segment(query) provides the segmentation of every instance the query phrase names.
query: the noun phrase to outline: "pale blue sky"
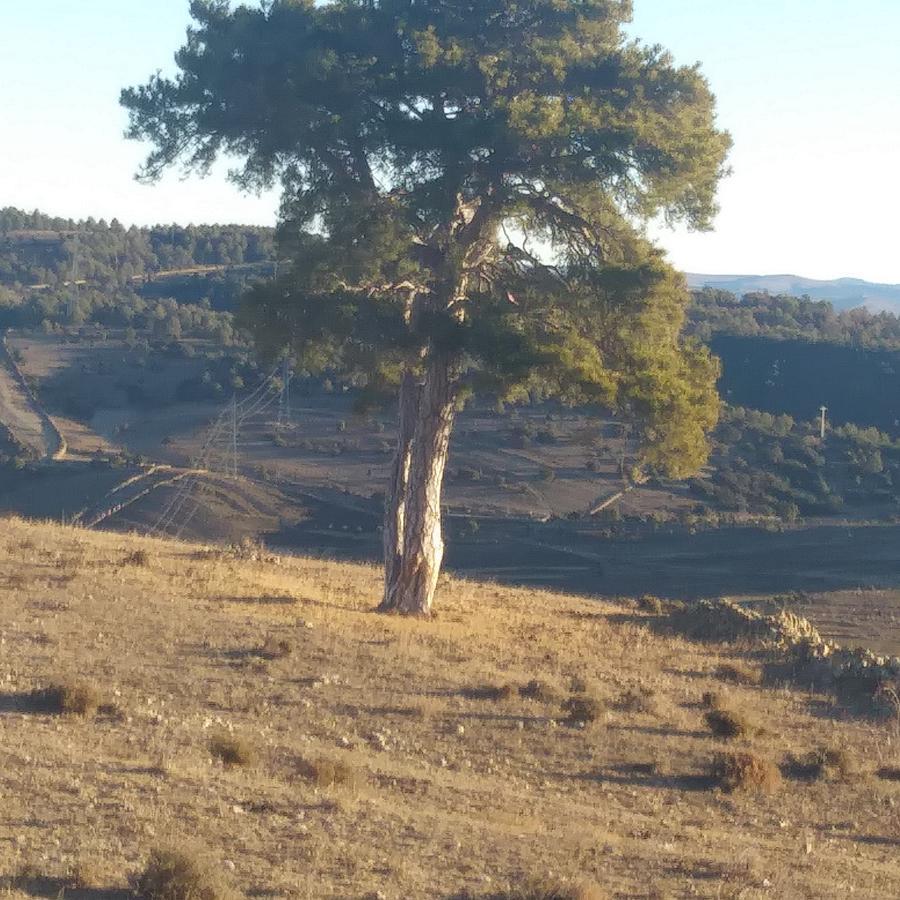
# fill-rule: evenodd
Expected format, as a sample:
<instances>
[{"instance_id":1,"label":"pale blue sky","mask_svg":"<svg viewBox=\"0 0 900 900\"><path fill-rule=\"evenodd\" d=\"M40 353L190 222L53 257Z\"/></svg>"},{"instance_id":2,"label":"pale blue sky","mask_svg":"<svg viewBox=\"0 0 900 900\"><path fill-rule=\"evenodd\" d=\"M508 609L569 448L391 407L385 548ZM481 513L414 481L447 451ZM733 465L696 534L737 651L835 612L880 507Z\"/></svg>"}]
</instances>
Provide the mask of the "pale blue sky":
<instances>
[{"instance_id":1,"label":"pale blue sky","mask_svg":"<svg viewBox=\"0 0 900 900\"><path fill-rule=\"evenodd\" d=\"M900 54L895 46L900 29L900 0L651 0L635 0L634 34L669 47L680 62L700 61L719 99L720 123L734 134L733 175L721 186L721 213L712 234L657 233L676 265L694 272L791 273L824 278L851 275L877 281L900 282L896 227L900 204ZM126 117L116 102L121 87L142 82L156 69L172 70L172 52L182 44L189 0L0 0L0 203L69 216L119 217L125 223L238 221L268 224L274 222L276 197L244 197L219 174L204 181L172 175L153 187L140 186L131 179L144 153L138 145L121 139Z\"/></svg>"}]
</instances>

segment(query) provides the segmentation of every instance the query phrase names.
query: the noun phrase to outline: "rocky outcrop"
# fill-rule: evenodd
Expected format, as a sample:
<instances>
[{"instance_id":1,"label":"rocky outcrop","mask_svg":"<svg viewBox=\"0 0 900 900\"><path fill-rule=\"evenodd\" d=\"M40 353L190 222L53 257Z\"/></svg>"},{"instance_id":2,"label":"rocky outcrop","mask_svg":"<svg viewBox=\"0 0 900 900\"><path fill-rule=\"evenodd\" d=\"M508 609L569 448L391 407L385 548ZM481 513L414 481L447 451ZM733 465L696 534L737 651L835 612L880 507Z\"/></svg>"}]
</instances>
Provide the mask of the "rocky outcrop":
<instances>
[{"instance_id":1,"label":"rocky outcrop","mask_svg":"<svg viewBox=\"0 0 900 900\"><path fill-rule=\"evenodd\" d=\"M886 690L900 691L900 657L883 655L861 648L845 648L836 643L825 640L808 620L794 613L782 610L772 614L767 614L745 607L729 598L710 601L703 601L675 610L672 614L672 621L678 631L693 639L726 642L748 640L765 644L783 651L802 668L804 676L823 684L836 687L853 685L872 693Z\"/></svg>"},{"instance_id":2,"label":"rocky outcrop","mask_svg":"<svg viewBox=\"0 0 900 900\"><path fill-rule=\"evenodd\" d=\"M803 642L821 643L822 639L818 632L808 620L787 611L780 611L771 615L764 614L726 598L712 601L704 601L682 607L673 613L673 619L677 629L689 637L699 640L730 642L749 639L770 642L782 647L790 646Z\"/></svg>"}]
</instances>

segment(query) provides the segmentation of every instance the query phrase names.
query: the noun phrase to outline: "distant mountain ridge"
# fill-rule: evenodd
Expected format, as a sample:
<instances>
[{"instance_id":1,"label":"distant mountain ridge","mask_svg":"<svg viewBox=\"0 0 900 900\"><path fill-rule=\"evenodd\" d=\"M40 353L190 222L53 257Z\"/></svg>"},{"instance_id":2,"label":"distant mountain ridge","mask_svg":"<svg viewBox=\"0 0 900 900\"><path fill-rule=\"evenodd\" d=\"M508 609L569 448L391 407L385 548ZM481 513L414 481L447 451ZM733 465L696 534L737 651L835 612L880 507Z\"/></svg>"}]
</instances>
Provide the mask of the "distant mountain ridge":
<instances>
[{"instance_id":1,"label":"distant mountain ridge","mask_svg":"<svg viewBox=\"0 0 900 900\"><path fill-rule=\"evenodd\" d=\"M718 275L686 273L688 284L693 290L708 287L723 290L739 295L747 293L767 291L772 294L807 295L813 299L830 301L838 311L863 306L875 312L885 310L900 315L900 284L880 284L854 278L842 278L831 280L817 280L789 274L769 275Z\"/></svg>"}]
</instances>

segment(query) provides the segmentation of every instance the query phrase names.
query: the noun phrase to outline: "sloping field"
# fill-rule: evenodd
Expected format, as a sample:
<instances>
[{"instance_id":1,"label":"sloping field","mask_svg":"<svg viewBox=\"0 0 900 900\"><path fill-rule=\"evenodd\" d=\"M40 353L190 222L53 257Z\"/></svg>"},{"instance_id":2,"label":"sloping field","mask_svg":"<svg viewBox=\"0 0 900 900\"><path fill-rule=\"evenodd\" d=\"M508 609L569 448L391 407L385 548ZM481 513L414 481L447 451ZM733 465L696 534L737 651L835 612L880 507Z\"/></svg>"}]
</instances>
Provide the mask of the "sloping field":
<instances>
[{"instance_id":1,"label":"sloping field","mask_svg":"<svg viewBox=\"0 0 900 900\"><path fill-rule=\"evenodd\" d=\"M628 602L605 603L545 592L450 580L442 582L435 621L403 620L374 614L381 578L374 568L270 556L252 547L236 552L7 520L0 526L0 870L9 896L117 897L144 868L154 847L174 845L201 859L245 897L410 898L614 897L619 898L890 898L900 896L900 797L898 735L887 720L857 720L828 697L761 680L763 660L755 648L696 643L658 633L660 618ZM739 734L731 740L713 736L705 716L717 710L740 720ZM570 886L553 894L510 894L534 877ZM571 886L585 878L596 886L592 894L576 894ZM57 682L65 692L34 693Z\"/></svg>"},{"instance_id":2,"label":"sloping field","mask_svg":"<svg viewBox=\"0 0 900 900\"><path fill-rule=\"evenodd\" d=\"M7 350L2 334L0 334L0 422L18 443L38 458L51 458L65 455L65 445L59 433L46 415L40 409L32 398Z\"/></svg>"}]
</instances>

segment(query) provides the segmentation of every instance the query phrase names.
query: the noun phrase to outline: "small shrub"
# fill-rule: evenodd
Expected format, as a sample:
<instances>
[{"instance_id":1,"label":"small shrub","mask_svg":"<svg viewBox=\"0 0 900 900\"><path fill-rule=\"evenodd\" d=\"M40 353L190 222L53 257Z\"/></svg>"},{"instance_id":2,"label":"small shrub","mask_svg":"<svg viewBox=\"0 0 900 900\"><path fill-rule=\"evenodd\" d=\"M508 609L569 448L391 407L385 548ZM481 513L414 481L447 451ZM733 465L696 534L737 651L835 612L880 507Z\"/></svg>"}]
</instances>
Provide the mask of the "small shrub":
<instances>
[{"instance_id":1,"label":"small shrub","mask_svg":"<svg viewBox=\"0 0 900 900\"><path fill-rule=\"evenodd\" d=\"M876 773L879 778L892 781L900 781L900 766L885 766L878 769Z\"/></svg>"},{"instance_id":2,"label":"small shrub","mask_svg":"<svg viewBox=\"0 0 900 900\"><path fill-rule=\"evenodd\" d=\"M762 680L761 671L739 663L726 663L719 666L716 671L716 675L721 680L735 684L757 686L761 684Z\"/></svg>"},{"instance_id":3,"label":"small shrub","mask_svg":"<svg viewBox=\"0 0 900 900\"><path fill-rule=\"evenodd\" d=\"M637 605L640 610L653 614L658 615L662 613L664 609L663 601L659 598L650 594L646 594L637 599Z\"/></svg>"},{"instance_id":4,"label":"small shrub","mask_svg":"<svg viewBox=\"0 0 900 900\"><path fill-rule=\"evenodd\" d=\"M781 776L777 767L771 761L752 753L741 752L737 753L718 753L713 760L711 774L716 783L727 791L754 791L768 793L774 792L781 785Z\"/></svg>"},{"instance_id":5,"label":"small shrub","mask_svg":"<svg viewBox=\"0 0 900 900\"><path fill-rule=\"evenodd\" d=\"M708 691L703 693L701 700L701 703L704 708L711 709L715 709L721 707L726 701L726 695L718 691Z\"/></svg>"},{"instance_id":6,"label":"small shrub","mask_svg":"<svg viewBox=\"0 0 900 900\"><path fill-rule=\"evenodd\" d=\"M237 736L224 732L214 736L210 741L209 749L212 756L219 759L227 766L232 767L236 766L245 767L252 766L256 760L255 748L246 740Z\"/></svg>"},{"instance_id":7,"label":"small shrub","mask_svg":"<svg viewBox=\"0 0 900 900\"><path fill-rule=\"evenodd\" d=\"M147 567L150 562L150 555L145 549L137 549L128 554L122 561L122 565L129 565L139 567Z\"/></svg>"},{"instance_id":8,"label":"small shrub","mask_svg":"<svg viewBox=\"0 0 900 900\"><path fill-rule=\"evenodd\" d=\"M359 769L343 761L323 757L309 760L303 758L298 765L298 773L305 779L314 783L321 788L341 787L356 792L361 788L365 780Z\"/></svg>"},{"instance_id":9,"label":"small shrub","mask_svg":"<svg viewBox=\"0 0 900 900\"><path fill-rule=\"evenodd\" d=\"M101 887L103 883L102 873L97 865L93 860L81 859L74 863L69 872L68 880L72 887L78 890L86 890L97 889Z\"/></svg>"},{"instance_id":10,"label":"small shrub","mask_svg":"<svg viewBox=\"0 0 900 900\"><path fill-rule=\"evenodd\" d=\"M570 680L570 691L573 693L585 693L588 689L588 684L586 680L580 676L573 676Z\"/></svg>"},{"instance_id":11,"label":"small shrub","mask_svg":"<svg viewBox=\"0 0 900 900\"><path fill-rule=\"evenodd\" d=\"M38 882L44 880L43 871L42 867L32 860L24 860L18 867L13 880L13 885L17 887L27 888L30 883Z\"/></svg>"},{"instance_id":12,"label":"small shrub","mask_svg":"<svg viewBox=\"0 0 900 900\"><path fill-rule=\"evenodd\" d=\"M492 896L490 900L608 900L609 894L593 882L584 881L573 884L567 884L555 880L541 879L528 881L523 885Z\"/></svg>"},{"instance_id":13,"label":"small shrub","mask_svg":"<svg viewBox=\"0 0 900 900\"><path fill-rule=\"evenodd\" d=\"M97 689L90 683L78 681L66 681L52 684L45 688L34 691L30 698L30 704L34 711L60 715L91 716L97 711L100 701Z\"/></svg>"},{"instance_id":14,"label":"small shrub","mask_svg":"<svg viewBox=\"0 0 900 900\"><path fill-rule=\"evenodd\" d=\"M135 892L141 900L229 900L235 896L224 882L219 873L194 850L178 850L158 847L151 852L147 865L136 881Z\"/></svg>"},{"instance_id":15,"label":"small shrub","mask_svg":"<svg viewBox=\"0 0 900 900\"><path fill-rule=\"evenodd\" d=\"M747 736L758 730L750 719L742 710L730 709L719 706L706 713L704 718L708 726L715 736L727 739Z\"/></svg>"},{"instance_id":16,"label":"small shrub","mask_svg":"<svg viewBox=\"0 0 900 900\"><path fill-rule=\"evenodd\" d=\"M280 639L270 636L260 648L257 652L259 656L270 660L283 659L289 657L293 651L293 644L287 639Z\"/></svg>"},{"instance_id":17,"label":"small shrub","mask_svg":"<svg viewBox=\"0 0 900 900\"><path fill-rule=\"evenodd\" d=\"M604 712L605 704L597 698L584 694L570 696L561 706L566 713L568 721L572 723L591 723L597 720Z\"/></svg>"},{"instance_id":18,"label":"small shrub","mask_svg":"<svg viewBox=\"0 0 900 900\"><path fill-rule=\"evenodd\" d=\"M782 768L785 775L794 778L811 781L823 779L846 779L856 774L858 770L855 761L845 750L832 748L819 748L800 757L790 755Z\"/></svg>"},{"instance_id":19,"label":"small shrub","mask_svg":"<svg viewBox=\"0 0 900 900\"><path fill-rule=\"evenodd\" d=\"M636 713L647 713L652 714L657 712L657 707L654 689L642 686L637 689L629 689L620 696L616 703L616 708L622 711Z\"/></svg>"},{"instance_id":20,"label":"small shrub","mask_svg":"<svg viewBox=\"0 0 900 900\"><path fill-rule=\"evenodd\" d=\"M546 703L557 702L559 698L555 689L551 686L537 679L533 679L523 686L519 686L519 695L525 699L535 700Z\"/></svg>"},{"instance_id":21,"label":"small shrub","mask_svg":"<svg viewBox=\"0 0 900 900\"><path fill-rule=\"evenodd\" d=\"M245 536L238 542L231 545L228 552L233 558L247 562L259 562L278 565L279 561L278 557L268 551L263 540Z\"/></svg>"}]
</instances>

